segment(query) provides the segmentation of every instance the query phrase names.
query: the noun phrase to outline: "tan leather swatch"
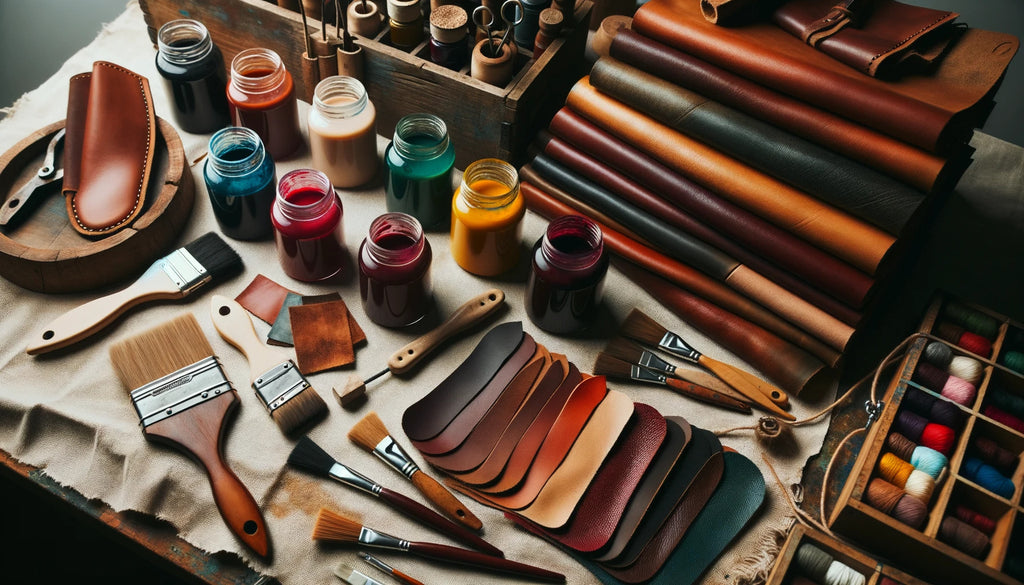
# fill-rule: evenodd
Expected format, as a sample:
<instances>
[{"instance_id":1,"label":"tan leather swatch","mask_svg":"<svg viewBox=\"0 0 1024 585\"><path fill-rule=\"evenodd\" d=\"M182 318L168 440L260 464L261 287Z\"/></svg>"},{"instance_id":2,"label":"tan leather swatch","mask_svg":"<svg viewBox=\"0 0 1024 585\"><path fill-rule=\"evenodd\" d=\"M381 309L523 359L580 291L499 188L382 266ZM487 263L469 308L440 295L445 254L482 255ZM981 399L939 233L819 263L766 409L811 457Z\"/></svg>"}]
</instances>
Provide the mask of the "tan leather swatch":
<instances>
[{"instance_id":1,"label":"tan leather swatch","mask_svg":"<svg viewBox=\"0 0 1024 585\"><path fill-rule=\"evenodd\" d=\"M289 312L298 368L304 375L351 364L355 359L351 336L347 316L347 308L343 300L289 307Z\"/></svg>"}]
</instances>

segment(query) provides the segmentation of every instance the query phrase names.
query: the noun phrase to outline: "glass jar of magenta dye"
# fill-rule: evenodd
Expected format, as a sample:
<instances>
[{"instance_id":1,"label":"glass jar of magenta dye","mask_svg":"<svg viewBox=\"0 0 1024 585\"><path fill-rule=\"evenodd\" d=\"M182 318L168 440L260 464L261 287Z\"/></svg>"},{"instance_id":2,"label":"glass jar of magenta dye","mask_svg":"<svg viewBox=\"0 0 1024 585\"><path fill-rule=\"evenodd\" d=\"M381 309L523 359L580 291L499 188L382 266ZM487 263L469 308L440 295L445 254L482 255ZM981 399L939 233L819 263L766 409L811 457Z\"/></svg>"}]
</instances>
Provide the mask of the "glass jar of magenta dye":
<instances>
[{"instance_id":1,"label":"glass jar of magenta dye","mask_svg":"<svg viewBox=\"0 0 1024 585\"><path fill-rule=\"evenodd\" d=\"M156 67L165 83L173 105L172 114L175 121L182 130L192 133L205 134L229 125L229 114L226 93L226 77L222 54L213 42L208 31L202 23L189 19L180 19L166 22L157 32L157 44Z\"/></svg>"},{"instance_id":2,"label":"glass jar of magenta dye","mask_svg":"<svg viewBox=\"0 0 1024 585\"><path fill-rule=\"evenodd\" d=\"M273 232L271 210L276 194L276 175L274 162L267 153L258 135L251 129L239 127L229 127L216 132L209 142L209 155L204 166L204 179L215 217L222 233L231 238L239 240L256 240L269 238Z\"/></svg>"},{"instance_id":3,"label":"glass jar of magenta dye","mask_svg":"<svg viewBox=\"0 0 1024 585\"><path fill-rule=\"evenodd\" d=\"M558 218L550 222L544 234L533 247L531 272L527 284L525 299L528 317L536 326L551 333L564 334L578 333L594 322L602 299L604 282L609 260L603 246L603 235L598 225L590 219L582 216L570 215Z\"/></svg>"},{"instance_id":4,"label":"glass jar of magenta dye","mask_svg":"<svg viewBox=\"0 0 1024 585\"><path fill-rule=\"evenodd\" d=\"M240 51L232 61L227 93L232 121L236 125L253 129L260 137L271 156L279 161L296 152L302 142L295 91L292 76L285 68L280 56L272 50L263 48L254 48Z\"/></svg>"},{"instance_id":5,"label":"glass jar of magenta dye","mask_svg":"<svg viewBox=\"0 0 1024 585\"><path fill-rule=\"evenodd\" d=\"M386 148L384 156L386 164L385 175L386 209L390 212L401 212L415 217L425 230L448 230L451 221L452 175L455 159L455 152L444 121L432 114L416 113L402 117L396 125L392 142Z\"/></svg>"},{"instance_id":6,"label":"glass jar of magenta dye","mask_svg":"<svg viewBox=\"0 0 1024 585\"><path fill-rule=\"evenodd\" d=\"M286 274L297 280L311 282L327 279L337 274L342 268L346 259L342 220L343 212L341 202L325 173L311 169L298 169L288 173L280 179L271 215L274 228L279 261Z\"/></svg>"},{"instance_id":7,"label":"glass jar of magenta dye","mask_svg":"<svg viewBox=\"0 0 1024 585\"><path fill-rule=\"evenodd\" d=\"M468 272L482 276L496 276L513 268L519 259L522 219L525 213L525 206L520 195L518 174L514 166L504 160L489 158L473 162L464 171L462 181L452 200L450 247L452 255L458 265Z\"/></svg>"},{"instance_id":8,"label":"glass jar of magenta dye","mask_svg":"<svg viewBox=\"0 0 1024 585\"><path fill-rule=\"evenodd\" d=\"M367 236L360 245L358 257L360 292L363 307L366 314L373 322L386 327L400 327L416 323L426 315L430 308L431 296L430 266L432 258L431 248L418 221L412 216L402 213L385 213L371 222Z\"/></svg>"}]
</instances>

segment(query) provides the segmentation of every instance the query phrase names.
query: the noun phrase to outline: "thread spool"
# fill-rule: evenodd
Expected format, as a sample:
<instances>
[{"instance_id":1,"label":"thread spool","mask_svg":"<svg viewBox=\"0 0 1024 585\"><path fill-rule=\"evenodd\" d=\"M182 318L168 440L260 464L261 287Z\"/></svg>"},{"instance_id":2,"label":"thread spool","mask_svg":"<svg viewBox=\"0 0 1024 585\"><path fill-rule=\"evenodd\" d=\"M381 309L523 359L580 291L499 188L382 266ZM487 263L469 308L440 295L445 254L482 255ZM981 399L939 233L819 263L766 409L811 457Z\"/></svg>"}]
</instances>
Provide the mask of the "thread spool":
<instances>
[{"instance_id":1,"label":"thread spool","mask_svg":"<svg viewBox=\"0 0 1024 585\"><path fill-rule=\"evenodd\" d=\"M349 29L351 34L362 37L371 39L375 37L380 30L384 22L384 19L379 7L374 2L370 1L353 0L348 6L347 11Z\"/></svg>"},{"instance_id":2,"label":"thread spool","mask_svg":"<svg viewBox=\"0 0 1024 585\"><path fill-rule=\"evenodd\" d=\"M957 345L966 350L984 357L990 357L993 349L991 341L982 336L969 331L965 331L958 340Z\"/></svg>"},{"instance_id":3,"label":"thread spool","mask_svg":"<svg viewBox=\"0 0 1024 585\"><path fill-rule=\"evenodd\" d=\"M897 432L891 432L886 439L886 445L889 450L905 461L910 461L914 452L918 446L901 434Z\"/></svg>"},{"instance_id":4,"label":"thread spool","mask_svg":"<svg viewBox=\"0 0 1024 585\"><path fill-rule=\"evenodd\" d=\"M935 335L953 344L957 344L965 331L964 328L949 321L944 321L937 325L934 331Z\"/></svg>"},{"instance_id":5,"label":"thread spool","mask_svg":"<svg viewBox=\"0 0 1024 585\"><path fill-rule=\"evenodd\" d=\"M975 558L981 558L989 546L989 538L982 532L970 525L961 521L953 516L948 516L943 519L938 536L940 540Z\"/></svg>"},{"instance_id":6,"label":"thread spool","mask_svg":"<svg viewBox=\"0 0 1024 585\"><path fill-rule=\"evenodd\" d=\"M913 442L920 443L921 436L929 421L925 418L911 411L901 408L897 415L895 423L898 432Z\"/></svg>"},{"instance_id":7,"label":"thread spool","mask_svg":"<svg viewBox=\"0 0 1024 585\"><path fill-rule=\"evenodd\" d=\"M904 489L907 494L918 499L926 505L929 503L934 491L936 484L935 478L928 474L915 468L905 482Z\"/></svg>"},{"instance_id":8,"label":"thread spool","mask_svg":"<svg viewBox=\"0 0 1024 585\"><path fill-rule=\"evenodd\" d=\"M901 402L902 407L907 408L914 412L923 416L929 416L932 409L937 400L934 396L916 388L908 387Z\"/></svg>"},{"instance_id":9,"label":"thread spool","mask_svg":"<svg viewBox=\"0 0 1024 585\"><path fill-rule=\"evenodd\" d=\"M956 438L955 432L951 428L934 423L928 423L921 434L920 445L933 449L948 457L951 452L955 442Z\"/></svg>"},{"instance_id":10,"label":"thread spool","mask_svg":"<svg viewBox=\"0 0 1024 585\"><path fill-rule=\"evenodd\" d=\"M869 505L895 518L905 524L919 530L927 518L927 507L918 499L907 495L899 488L880 478L872 478L865 493L865 498Z\"/></svg>"},{"instance_id":11,"label":"thread spool","mask_svg":"<svg viewBox=\"0 0 1024 585\"><path fill-rule=\"evenodd\" d=\"M1019 418L992 405L986 405L983 409L982 413L993 420L1011 428L1021 433L1024 433L1024 422Z\"/></svg>"},{"instance_id":12,"label":"thread spool","mask_svg":"<svg viewBox=\"0 0 1024 585\"><path fill-rule=\"evenodd\" d=\"M963 327L967 330L980 335L989 339L995 339L998 333L999 324L998 321L984 313L971 308L961 303L954 301L949 301L944 305L943 312L950 320Z\"/></svg>"},{"instance_id":13,"label":"thread spool","mask_svg":"<svg viewBox=\"0 0 1024 585\"><path fill-rule=\"evenodd\" d=\"M1024 353L1017 351L1009 351L1004 355L1003 362L1005 366L1018 373L1024 374Z\"/></svg>"},{"instance_id":14,"label":"thread spool","mask_svg":"<svg viewBox=\"0 0 1024 585\"><path fill-rule=\"evenodd\" d=\"M1001 388L994 388L990 386L988 394L992 404L1004 411L1019 417L1024 416L1024 398L1011 393Z\"/></svg>"},{"instance_id":15,"label":"thread spool","mask_svg":"<svg viewBox=\"0 0 1024 585\"><path fill-rule=\"evenodd\" d=\"M988 517L972 509L962 505L957 505L954 510L955 516L960 520L972 526L987 535L991 535L994 531L996 527L995 521Z\"/></svg>"},{"instance_id":16,"label":"thread spool","mask_svg":"<svg viewBox=\"0 0 1024 585\"><path fill-rule=\"evenodd\" d=\"M944 470L948 465L948 460L946 456L931 448L920 446L915 446L909 462L917 469L929 475L938 482Z\"/></svg>"},{"instance_id":17,"label":"thread spool","mask_svg":"<svg viewBox=\"0 0 1024 585\"><path fill-rule=\"evenodd\" d=\"M975 385L981 378L984 372L984 366L976 359L966 356L955 356L951 361L948 369L949 375L958 377Z\"/></svg>"},{"instance_id":18,"label":"thread spool","mask_svg":"<svg viewBox=\"0 0 1024 585\"><path fill-rule=\"evenodd\" d=\"M879 476L891 484L903 490L909 477L915 469L910 463L901 459L892 453L884 453L880 459L877 467Z\"/></svg>"},{"instance_id":19,"label":"thread spool","mask_svg":"<svg viewBox=\"0 0 1024 585\"><path fill-rule=\"evenodd\" d=\"M809 577L814 581L820 583L824 583L829 567L834 560L832 556L823 550L809 543L804 543L797 550L795 558L797 565L803 573Z\"/></svg>"},{"instance_id":20,"label":"thread spool","mask_svg":"<svg viewBox=\"0 0 1024 585\"><path fill-rule=\"evenodd\" d=\"M958 404L966 406L972 405L977 395L977 390L975 385L960 378L955 376L948 376L945 383L941 388L940 394Z\"/></svg>"},{"instance_id":21,"label":"thread spool","mask_svg":"<svg viewBox=\"0 0 1024 585\"><path fill-rule=\"evenodd\" d=\"M866 577L851 567L836 560L830 564L824 583L831 585L864 585L866 582Z\"/></svg>"},{"instance_id":22,"label":"thread spool","mask_svg":"<svg viewBox=\"0 0 1024 585\"><path fill-rule=\"evenodd\" d=\"M1002 497L1008 499L1013 497L1015 490L1015 486L1010 478L1003 475L995 468L974 457L969 457L965 459L960 473L966 478L974 482L985 489Z\"/></svg>"},{"instance_id":23,"label":"thread spool","mask_svg":"<svg viewBox=\"0 0 1024 585\"><path fill-rule=\"evenodd\" d=\"M975 451L979 458L1008 475L1014 471L1017 461L1017 456L1011 451L1002 447L992 440L986 437L978 437L974 439L973 444Z\"/></svg>"},{"instance_id":24,"label":"thread spool","mask_svg":"<svg viewBox=\"0 0 1024 585\"><path fill-rule=\"evenodd\" d=\"M946 370L926 361L920 361L912 377L913 381L933 391L938 391L942 389L949 378L949 374Z\"/></svg>"},{"instance_id":25,"label":"thread spool","mask_svg":"<svg viewBox=\"0 0 1024 585\"><path fill-rule=\"evenodd\" d=\"M947 344L937 341L930 341L925 348L922 357L928 362L942 369L946 369L953 357L953 351Z\"/></svg>"},{"instance_id":26,"label":"thread spool","mask_svg":"<svg viewBox=\"0 0 1024 585\"><path fill-rule=\"evenodd\" d=\"M949 427L956 431L961 429L965 419L965 413L953 403L942 400L935 400L930 410L929 417L932 422Z\"/></svg>"}]
</instances>

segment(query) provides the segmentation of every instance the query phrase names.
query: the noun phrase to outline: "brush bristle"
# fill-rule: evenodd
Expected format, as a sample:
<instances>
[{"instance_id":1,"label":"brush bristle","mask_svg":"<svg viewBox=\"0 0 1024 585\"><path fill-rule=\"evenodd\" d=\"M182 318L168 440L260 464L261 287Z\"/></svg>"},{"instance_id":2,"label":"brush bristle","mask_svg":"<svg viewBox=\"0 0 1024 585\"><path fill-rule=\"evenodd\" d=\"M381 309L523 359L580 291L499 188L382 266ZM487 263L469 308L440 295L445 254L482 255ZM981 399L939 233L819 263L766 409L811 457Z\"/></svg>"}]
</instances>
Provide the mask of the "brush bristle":
<instances>
[{"instance_id":1,"label":"brush bristle","mask_svg":"<svg viewBox=\"0 0 1024 585\"><path fill-rule=\"evenodd\" d=\"M215 354L194 315L186 314L166 323L116 343L110 347L109 353L114 369L125 387L130 391Z\"/></svg>"},{"instance_id":2,"label":"brush bristle","mask_svg":"<svg viewBox=\"0 0 1024 585\"><path fill-rule=\"evenodd\" d=\"M288 400L282 405L274 410L271 414L274 421L285 434L290 434L307 425L322 418L328 414L328 408L326 403L314 389L310 386Z\"/></svg>"},{"instance_id":3,"label":"brush bristle","mask_svg":"<svg viewBox=\"0 0 1024 585\"><path fill-rule=\"evenodd\" d=\"M325 508L321 508L316 519L312 536L313 540L321 540L335 542L358 543L362 525L358 522Z\"/></svg>"},{"instance_id":4,"label":"brush bristle","mask_svg":"<svg viewBox=\"0 0 1024 585\"><path fill-rule=\"evenodd\" d=\"M241 271L243 266L241 258L219 235L213 232L208 232L183 247L204 267L214 280L230 277Z\"/></svg>"},{"instance_id":5,"label":"brush bristle","mask_svg":"<svg viewBox=\"0 0 1024 585\"><path fill-rule=\"evenodd\" d=\"M639 363L644 351L644 348L632 341L623 337L616 337L608 343L605 348L604 352L609 355L620 360L631 363Z\"/></svg>"},{"instance_id":6,"label":"brush bristle","mask_svg":"<svg viewBox=\"0 0 1024 585\"><path fill-rule=\"evenodd\" d=\"M594 367L594 374L614 378L630 378L631 364L616 358L604 352L599 352L596 359Z\"/></svg>"},{"instance_id":7,"label":"brush bristle","mask_svg":"<svg viewBox=\"0 0 1024 585\"><path fill-rule=\"evenodd\" d=\"M326 475L336 462L336 460L311 439L304 435L297 443L289 455L287 462L292 466L298 468L320 475Z\"/></svg>"},{"instance_id":8,"label":"brush bristle","mask_svg":"<svg viewBox=\"0 0 1024 585\"><path fill-rule=\"evenodd\" d=\"M370 412L354 426L348 433L348 438L368 451L373 451L377 444L389 435L388 430L376 412Z\"/></svg>"},{"instance_id":9,"label":"brush bristle","mask_svg":"<svg viewBox=\"0 0 1024 585\"><path fill-rule=\"evenodd\" d=\"M622 326L622 334L628 337L641 342L653 345L657 345L668 331L667 329L638 309L633 309L627 317Z\"/></svg>"}]
</instances>

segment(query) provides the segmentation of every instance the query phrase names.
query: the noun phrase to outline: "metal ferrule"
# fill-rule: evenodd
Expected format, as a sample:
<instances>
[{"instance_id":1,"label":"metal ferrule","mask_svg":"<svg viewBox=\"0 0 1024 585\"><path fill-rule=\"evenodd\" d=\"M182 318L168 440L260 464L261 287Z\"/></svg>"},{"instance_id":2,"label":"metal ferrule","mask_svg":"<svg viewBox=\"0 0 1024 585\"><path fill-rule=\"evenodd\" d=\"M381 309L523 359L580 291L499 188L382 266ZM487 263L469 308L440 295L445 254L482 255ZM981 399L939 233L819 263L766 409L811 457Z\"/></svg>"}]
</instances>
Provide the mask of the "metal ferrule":
<instances>
[{"instance_id":1,"label":"metal ferrule","mask_svg":"<svg viewBox=\"0 0 1024 585\"><path fill-rule=\"evenodd\" d=\"M272 412L283 405L289 400L311 386L291 360L288 360L263 373L253 381L252 386L257 395L268 411Z\"/></svg>"},{"instance_id":2,"label":"metal ferrule","mask_svg":"<svg viewBox=\"0 0 1024 585\"><path fill-rule=\"evenodd\" d=\"M195 363L149 383L130 392L131 399L144 428L225 393L234 390L215 356L210 356Z\"/></svg>"},{"instance_id":3,"label":"metal ferrule","mask_svg":"<svg viewBox=\"0 0 1024 585\"><path fill-rule=\"evenodd\" d=\"M211 277L205 267L201 264L184 248L179 248L167 256L159 260L156 264L175 284L183 292L189 292L208 281Z\"/></svg>"},{"instance_id":4,"label":"metal ferrule","mask_svg":"<svg viewBox=\"0 0 1024 585\"><path fill-rule=\"evenodd\" d=\"M360 529L359 542L364 545L393 550L409 551L410 542L387 534L378 532L364 526Z\"/></svg>"},{"instance_id":5,"label":"metal ferrule","mask_svg":"<svg viewBox=\"0 0 1024 585\"><path fill-rule=\"evenodd\" d=\"M380 494L382 487L366 477L340 463L335 462L329 471L329 475L335 479L345 484L375 496Z\"/></svg>"},{"instance_id":6,"label":"metal ferrule","mask_svg":"<svg viewBox=\"0 0 1024 585\"><path fill-rule=\"evenodd\" d=\"M644 350L641 355L639 362L639 365L668 374L675 373L676 367L649 351Z\"/></svg>"},{"instance_id":7,"label":"metal ferrule","mask_svg":"<svg viewBox=\"0 0 1024 585\"><path fill-rule=\"evenodd\" d=\"M631 371L630 376L632 380L652 383L665 384L667 377L657 372L638 365L631 365Z\"/></svg>"},{"instance_id":8,"label":"metal ferrule","mask_svg":"<svg viewBox=\"0 0 1024 585\"><path fill-rule=\"evenodd\" d=\"M392 437L388 435L375 446L374 451L377 456L409 478L411 479L414 473L420 470L419 468L397 442L394 441Z\"/></svg>"},{"instance_id":9,"label":"metal ferrule","mask_svg":"<svg viewBox=\"0 0 1024 585\"><path fill-rule=\"evenodd\" d=\"M695 363L698 361L702 354L690 346L679 336L671 332L667 332L659 342L658 347L674 355Z\"/></svg>"}]
</instances>

